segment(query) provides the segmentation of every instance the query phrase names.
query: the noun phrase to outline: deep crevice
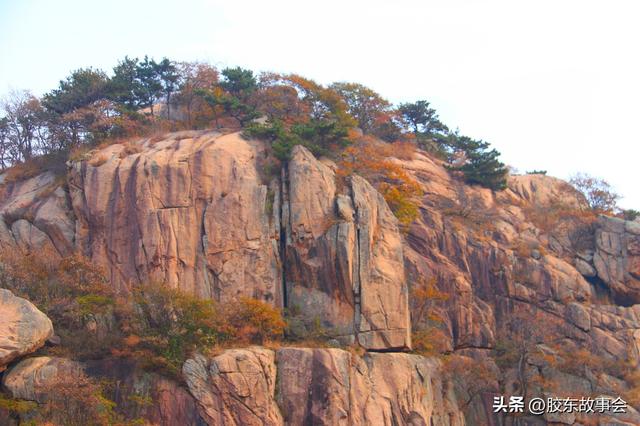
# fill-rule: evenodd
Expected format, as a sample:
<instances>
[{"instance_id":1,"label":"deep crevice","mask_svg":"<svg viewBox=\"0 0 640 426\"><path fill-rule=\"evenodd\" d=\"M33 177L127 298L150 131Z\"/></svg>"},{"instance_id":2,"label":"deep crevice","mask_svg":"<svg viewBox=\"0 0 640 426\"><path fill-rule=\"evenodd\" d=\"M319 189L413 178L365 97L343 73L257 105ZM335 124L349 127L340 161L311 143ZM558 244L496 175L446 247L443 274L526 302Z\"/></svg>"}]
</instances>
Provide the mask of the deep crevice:
<instances>
[{"instance_id":1,"label":"deep crevice","mask_svg":"<svg viewBox=\"0 0 640 426\"><path fill-rule=\"evenodd\" d=\"M290 222L290 218L285 216L290 210L288 207L285 214L285 203L289 203L288 190L288 164L284 163L281 168L280 189L279 204L277 208L279 209L278 213L280 218L279 223L279 252L281 267L281 287L283 308L288 308L287 285L287 253L286 248L287 244L286 237L286 227Z\"/></svg>"}]
</instances>

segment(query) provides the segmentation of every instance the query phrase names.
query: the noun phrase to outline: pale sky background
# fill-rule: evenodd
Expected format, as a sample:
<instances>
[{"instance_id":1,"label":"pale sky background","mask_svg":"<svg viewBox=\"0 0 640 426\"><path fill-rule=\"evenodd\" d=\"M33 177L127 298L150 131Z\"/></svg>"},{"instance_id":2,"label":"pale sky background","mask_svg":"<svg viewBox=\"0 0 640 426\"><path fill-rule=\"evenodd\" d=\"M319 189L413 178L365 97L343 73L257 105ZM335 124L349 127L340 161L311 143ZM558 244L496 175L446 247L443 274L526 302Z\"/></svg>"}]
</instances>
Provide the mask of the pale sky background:
<instances>
[{"instance_id":1,"label":"pale sky background","mask_svg":"<svg viewBox=\"0 0 640 426\"><path fill-rule=\"evenodd\" d=\"M296 72L326 84L335 81L359 81L395 102L429 99L445 123L467 135L489 141L503 154L502 159L522 172L540 168L565 179L580 170L608 180L623 197L622 207L640 209L638 173L640 166L640 3L636 0L548 0L336 1L130 0L91 1L87 0L0 0L0 95L11 89L29 89L39 95L55 87L72 69L89 66L110 70L124 55L166 57L176 60L205 60L219 67L240 65L258 71Z\"/></svg>"}]
</instances>

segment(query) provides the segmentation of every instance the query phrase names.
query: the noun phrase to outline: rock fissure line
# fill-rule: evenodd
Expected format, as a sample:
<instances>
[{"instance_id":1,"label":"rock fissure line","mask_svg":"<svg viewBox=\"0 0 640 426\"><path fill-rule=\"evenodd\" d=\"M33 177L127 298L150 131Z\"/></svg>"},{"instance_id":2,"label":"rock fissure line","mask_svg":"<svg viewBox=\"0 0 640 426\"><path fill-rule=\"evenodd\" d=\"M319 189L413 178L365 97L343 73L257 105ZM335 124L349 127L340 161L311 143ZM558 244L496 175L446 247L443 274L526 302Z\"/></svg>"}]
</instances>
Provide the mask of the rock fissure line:
<instances>
[{"instance_id":1,"label":"rock fissure line","mask_svg":"<svg viewBox=\"0 0 640 426\"><path fill-rule=\"evenodd\" d=\"M281 169L280 188L280 195L278 198L278 213L280 218L279 223L279 256L281 271L281 282L282 300L283 308L288 308L287 279L287 247L287 235L286 230L287 226L290 226L290 208L287 208L285 213L285 204L289 202L289 198L287 189L288 185L288 164L284 163ZM289 217L284 216L289 212Z\"/></svg>"},{"instance_id":2,"label":"rock fissure line","mask_svg":"<svg viewBox=\"0 0 640 426\"><path fill-rule=\"evenodd\" d=\"M354 295L354 330L355 336L359 344L358 334L359 335L361 323L361 292L362 288L361 245L361 237L358 207L356 201L352 182L350 181L349 194L354 210L354 224L356 235L355 241L356 245L356 252L354 258L354 264L355 272L352 279L356 280L353 287Z\"/></svg>"}]
</instances>

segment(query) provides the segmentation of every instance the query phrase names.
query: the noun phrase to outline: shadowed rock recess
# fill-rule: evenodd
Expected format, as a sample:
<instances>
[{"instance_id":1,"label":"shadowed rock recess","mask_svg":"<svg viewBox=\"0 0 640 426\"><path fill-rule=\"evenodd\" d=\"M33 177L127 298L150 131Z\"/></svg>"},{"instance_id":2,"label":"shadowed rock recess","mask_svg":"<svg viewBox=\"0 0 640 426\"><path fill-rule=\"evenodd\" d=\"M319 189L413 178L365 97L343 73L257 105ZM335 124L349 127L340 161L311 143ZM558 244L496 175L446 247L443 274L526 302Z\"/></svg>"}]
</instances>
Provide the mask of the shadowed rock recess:
<instances>
[{"instance_id":1,"label":"shadowed rock recess","mask_svg":"<svg viewBox=\"0 0 640 426\"><path fill-rule=\"evenodd\" d=\"M525 376L529 395L548 395L550 383L556 396L628 395L635 385L613 369L584 369L591 361L580 358L567 368L575 354L587 353L600 364L638 367L640 344L640 224L606 216L590 217L584 198L563 181L542 175L510 176L507 190L497 192L461 183L438 160L418 150L411 160L392 160L418 182L423 194L417 219L401 234L395 217L380 193L361 176L338 179L334 162L315 158L305 147L296 146L288 163L270 176L263 164L267 154L263 144L237 134L189 131L97 149L70 164L64 185L51 172L4 185L0 206L0 244L4 249L47 250L62 257L78 251L106 270L112 285L123 293L143 283L159 283L226 304L246 295L286 309L295 320L290 328L302 336L318 325L339 344L363 347L364 355L336 348L229 349L215 356L194 355L182 367L183 384L156 374L142 373L123 360L97 360L78 363L61 358L41 357L17 360L39 348L53 333L51 322L28 302L0 289L0 367L4 389L14 397L43 402L45 385L59 374L117 378L119 403L142 392L156 403L138 412L154 425L503 425L584 424L577 416L510 417L492 412L492 395L519 395ZM428 330L435 317L445 352L463 356L500 374L475 395L459 389L470 371L445 376L441 360L412 354L411 330ZM428 313L409 294L427 281L446 296L429 303ZM597 425L640 425L640 416L631 406L625 415L598 417ZM497 357L514 343L530 354L517 365L502 365Z\"/></svg>"}]
</instances>

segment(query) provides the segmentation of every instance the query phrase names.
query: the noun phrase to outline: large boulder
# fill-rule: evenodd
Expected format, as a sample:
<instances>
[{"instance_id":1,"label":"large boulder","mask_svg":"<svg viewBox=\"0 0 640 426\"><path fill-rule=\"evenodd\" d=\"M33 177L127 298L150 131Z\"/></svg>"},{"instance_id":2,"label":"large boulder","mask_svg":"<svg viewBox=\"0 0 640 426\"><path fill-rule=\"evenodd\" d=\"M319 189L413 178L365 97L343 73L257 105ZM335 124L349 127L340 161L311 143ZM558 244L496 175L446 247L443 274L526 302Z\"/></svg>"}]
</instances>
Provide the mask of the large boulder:
<instances>
[{"instance_id":1,"label":"large boulder","mask_svg":"<svg viewBox=\"0 0 640 426\"><path fill-rule=\"evenodd\" d=\"M42 347L47 340L53 335L53 327L50 319L30 302L14 295L10 290L0 289L0 371L5 370L8 364L18 358L31 353Z\"/></svg>"},{"instance_id":2,"label":"large boulder","mask_svg":"<svg viewBox=\"0 0 640 426\"><path fill-rule=\"evenodd\" d=\"M67 378L80 376L83 371L81 364L64 358L48 357L33 357L21 361L5 373L3 377L2 384L14 398L35 401L42 403L46 402L48 394L54 391L54 387L61 377Z\"/></svg>"}]
</instances>

